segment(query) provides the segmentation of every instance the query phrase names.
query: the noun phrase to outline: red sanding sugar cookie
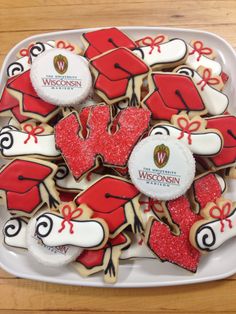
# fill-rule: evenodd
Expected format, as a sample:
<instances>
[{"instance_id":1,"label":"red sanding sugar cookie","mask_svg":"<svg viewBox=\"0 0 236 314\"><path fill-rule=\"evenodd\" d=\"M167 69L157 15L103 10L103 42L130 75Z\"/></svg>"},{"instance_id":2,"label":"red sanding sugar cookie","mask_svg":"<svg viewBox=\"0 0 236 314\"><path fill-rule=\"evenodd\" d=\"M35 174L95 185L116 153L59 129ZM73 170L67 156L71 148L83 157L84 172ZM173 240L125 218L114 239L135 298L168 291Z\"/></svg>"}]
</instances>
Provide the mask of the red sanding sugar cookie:
<instances>
[{"instance_id":1,"label":"red sanding sugar cookie","mask_svg":"<svg viewBox=\"0 0 236 314\"><path fill-rule=\"evenodd\" d=\"M153 218L149 220L145 234L145 241L147 245L162 262L168 261L192 272L196 272L200 258L200 254L191 244L189 240L189 233L193 224L201 218L201 217L194 214L191 210L188 200L183 195L177 199L166 202L165 206L174 223L180 228L180 235L173 235L169 226Z\"/></svg>"},{"instance_id":2,"label":"red sanding sugar cookie","mask_svg":"<svg viewBox=\"0 0 236 314\"><path fill-rule=\"evenodd\" d=\"M149 111L141 108L128 108L122 111L119 115L119 128L115 133L111 133L111 123L112 119L110 107L105 105L97 105L90 109L89 117L84 119L87 123L87 128L89 131L86 138L83 137L85 130L80 117L74 112L70 114L63 119L59 121L55 128L55 132L56 146L61 152L69 168L76 179L80 178L96 167L101 163L105 166L111 166L126 167L127 162L131 151L148 127L149 123L150 115Z\"/></svg>"}]
</instances>

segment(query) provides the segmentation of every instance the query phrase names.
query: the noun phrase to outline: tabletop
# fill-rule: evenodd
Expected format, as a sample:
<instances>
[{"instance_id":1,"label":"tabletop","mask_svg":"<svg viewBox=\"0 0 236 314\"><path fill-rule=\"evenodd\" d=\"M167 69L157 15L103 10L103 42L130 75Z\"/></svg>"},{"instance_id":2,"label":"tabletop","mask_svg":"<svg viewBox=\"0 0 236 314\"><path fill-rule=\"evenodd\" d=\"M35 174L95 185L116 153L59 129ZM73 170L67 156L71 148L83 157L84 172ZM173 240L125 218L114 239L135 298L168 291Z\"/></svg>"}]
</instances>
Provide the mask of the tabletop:
<instances>
[{"instance_id":1,"label":"tabletop","mask_svg":"<svg viewBox=\"0 0 236 314\"><path fill-rule=\"evenodd\" d=\"M173 1L157 0L54 0L50 1L40 0L0 0L0 64L2 64L5 55L16 43L31 35L52 31L101 26L119 25L168 26L200 29L213 32L225 38L232 46L236 49L236 0L224 0ZM98 312L105 313L182 313L219 313L236 312L236 276L220 281L196 285L158 288L136 289L106 289L66 286L50 284L21 279L0 270L0 313L61 313L94 313Z\"/></svg>"}]
</instances>

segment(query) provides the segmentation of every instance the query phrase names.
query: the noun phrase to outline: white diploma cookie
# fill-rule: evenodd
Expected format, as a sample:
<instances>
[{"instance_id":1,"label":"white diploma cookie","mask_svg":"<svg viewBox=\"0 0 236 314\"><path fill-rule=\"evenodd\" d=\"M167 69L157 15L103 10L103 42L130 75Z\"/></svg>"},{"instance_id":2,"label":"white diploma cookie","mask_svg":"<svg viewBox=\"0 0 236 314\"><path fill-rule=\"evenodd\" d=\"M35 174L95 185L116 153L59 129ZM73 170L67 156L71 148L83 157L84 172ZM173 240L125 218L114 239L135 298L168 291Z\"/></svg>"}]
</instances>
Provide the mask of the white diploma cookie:
<instances>
[{"instance_id":1,"label":"white diploma cookie","mask_svg":"<svg viewBox=\"0 0 236 314\"><path fill-rule=\"evenodd\" d=\"M47 212L38 217L37 220L35 232L45 245L49 246L68 245L72 245L86 249L94 249L99 247L103 244L106 237L106 231L103 226L101 222L97 220L83 220L79 221L70 219L66 215L64 218L56 215L52 213Z\"/></svg>"},{"instance_id":2,"label":"white diploma cookie","mask_svg":"<svg viewBox=\"0 0 236 314\"><path fill-rule=\"evenodd\" d=\"M44 128L41 126L34 126L30 124L25 124L23 132L15 127L11 126L7 126L2 128L0 132L0 151L2 156L7 157L32 156L39 156L46 159L50 159L55 158L60 156L60 152L56 149L55 144L55 139L54 134L40 134L44 132Z\"/></svg>"},{"instance_id":3,"label":"white diploma cookie","mask_svg":"<svg viewBox=\"0 0 236 314\"><path fill-rule=\"evenodd\" d=\"M77 105L86 99L90 94L92 86L92 77L90 72L88 63L84 61L84 58L64 49L56 48L46 51L36 58L32 65L30 73L31 82L39 97L48 102L60 106L70 106Z\"/></svg>"},{"instance_id":4,"label":"white diploma cookie","mask_svg":"<svg viewBox=\"0 0 236 314\"><path fill-rule=\"evenodd\" d=\"M27 249L26 238L27 222L21 218L10 218L5 224L3 228L4 239L4 243L9 246L18 248L22 248Z\"/></svg>"},{"instance_id":5,"label":"white diploma cookie","mask_svg":"<svg viewBox=\"0 0 236 314\"><path fill-rule=\"evenodd\" d=\"M222 71L222 68L220 63L214 60L207 57L207 54L211 54L212 53L212 49L207 47L204 47L202 42L200 41L196 41L194 45L196 46L194 47L190 46L192 45L187 44L188 50L189 53L186 61L185 62L186 64L195 70L196 70L201 66L211 69L213 75L220 75Z\"/></svg>"},{"instance_id":6,"label":"white diploma cookie","mask_svg":"<svg viewBox=\"0 0 236 314\"><path fill-rule=\"evenodd\" d=\"M167 124L162 124L160 125L156 124L151 131L150 135L158 135L156 136L164 135L168 135L173 137L182 141L186 144L193 154L204 156L212 156L217 154L222 150L223 142L221 136L216 132L211 131L202 133L192 132L191 133L183 131L184 130L173 125ZM191 138L191 141L188 139Z\"/></svg>"},{"instance_id":7,"label":"white diploma cookie","mask_svg":"<svg viewBox=\"0 0 236 314\"><path fill-rule=\"evenodd\" d=\"M215 206L211 208L213 209L211 216L212 220L202 224L197 228L196 227L193 236L195 236L194 240L196 248L203 252L212 251L219 247L225 242L231 238L236 236L236 207L230 209L231 203L224 203L226 204L222 207Z\"/></svg>"},{"instance_id":8,"label":"white diploma cookie","mask_svg":"<svg viewBox=\"0 0 236 314\"><path fill-rule=\"evenodd\" d=\"M177 73L185 75L191 77L193 81L198 88L198 90L205 105L210 115L219 115L223 114L226 110L229 104L229 100L227 96L220 91L214 88L211 82L212 79L209 70L207 68L204 70L203 77L199 75L196 71L192 70L191 68L182 66L175 72Z\"/></svg>"},{"instance_id":9,"label":"white diploma cookie","mask_svg":"<svg viewBox=\"0 0 236 314\"><path fill-rule=\"evenodd\" d=\"M55 246L53 247L45 245L42 241L37 235L35 231L36 229L37 218L42 215L42 212L38 215L30 219L27 229L27 245L29 253L39 262L45 265L50 266L59 266L67 264L75 260L79 256L83 249L71 245L67 245Z\"/></svg>"},{"instance_id":10,"label":"white diploma cookie","mask_svg":"<svg viewBox=\"0 0 236 314\"><path fill-rule=\"evenodd\" d=\"M195 173L195 161L191 152L184 143L169 136L149 136L138 143L132 151L128 164L129 171L132 182L140 192L152 198L160 200L169 200L174 199L184 194L190 186L193 181Z\"/></svg>"},{"instance_id":11,"label":"white diploma cookie","mask_svg":"<svg viewBox=\"0 0 236 314\"><path fill-rule=\"evenodd\" d=\"M157 68L161 68L170 66L172 64L177 65L175 64L180 64L182 60L186 57L187 53L187 46L185 42L183 40L179 39L173 39L169 41L158 45L159 49L158 50L156 46L155 45L153 49L149 46L145 46L133 49L133 53L134 53L142 59L143 59L146 64L152 67Z\"/></svg>"}]
</instances>

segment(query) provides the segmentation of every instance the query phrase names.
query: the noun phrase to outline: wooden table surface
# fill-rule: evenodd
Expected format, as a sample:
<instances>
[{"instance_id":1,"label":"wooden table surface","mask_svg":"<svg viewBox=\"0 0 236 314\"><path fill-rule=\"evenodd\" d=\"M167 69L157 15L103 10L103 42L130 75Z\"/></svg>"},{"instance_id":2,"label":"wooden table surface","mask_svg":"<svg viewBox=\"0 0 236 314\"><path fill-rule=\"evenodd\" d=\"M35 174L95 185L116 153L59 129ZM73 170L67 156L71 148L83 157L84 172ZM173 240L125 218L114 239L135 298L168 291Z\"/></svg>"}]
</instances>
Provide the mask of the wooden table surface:
<instances>
[{"instance_id":1,"label":"wooden table surface","mask_svg":"<svg viewBox=\"0 0 236 314\"><path fill-rule=\"evenodd\" d=\"M101 26L123 25L169 26L201 29L213 32L225 38L236 49L236 0L211 1L201 0L188 1L142 0L117 0L113 1L105 0L55 0L51 1L41 0L28 1L18 0L0 0L0 65L8 50L18 42L31 35L52 31ZM132 312L139 313L207 313L218 313L236 312L236 276L216 282L187 286L144 289L103 289L55 285L16 278L0 269L0 313L58 313L62 314L70 311L76 313L128 313Z\"/></svg>"}]
</instances>

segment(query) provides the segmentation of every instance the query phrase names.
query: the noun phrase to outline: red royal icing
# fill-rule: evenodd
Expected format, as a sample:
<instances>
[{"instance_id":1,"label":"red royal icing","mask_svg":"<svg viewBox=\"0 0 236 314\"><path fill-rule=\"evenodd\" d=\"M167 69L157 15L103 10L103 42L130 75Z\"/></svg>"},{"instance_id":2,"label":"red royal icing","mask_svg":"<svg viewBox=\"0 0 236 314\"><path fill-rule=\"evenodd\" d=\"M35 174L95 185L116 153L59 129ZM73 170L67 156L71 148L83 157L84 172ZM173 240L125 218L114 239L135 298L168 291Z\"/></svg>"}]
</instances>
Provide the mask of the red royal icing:
<instances>
[{"instance_id":1,"label":"red royal icing","mask_svg":"<svg viewBox=\"0 0 236 314\"><path fill-rule=\"evenodd\" d=\"M107 29L103 29L90 32L83 34L83 36L89 44L89 46L86 50L85 52L85 56L89 59L108 51L119 47L125 47L129 49L133 49L137 47L137 46L128 36L118 29L116 28L109 28Z\"/></svg>"},{"instance_id":2,"label":"red royal icing","mask_svg":"<svg viewBox=\"0 0 236 314\"><path fill-rule=\"evenodd\" d=\"M170 121L173 114L177 114L181 111L187 111L185 112L194 111L198 112L204 110L205 106L196 87L190 77L174 74L168 74L160 73L158 74L152 74L152 77L154 85L154 89L144 101L144 103L151 112L153 119L157 120L157 119Z\"/></svg>"},{"instance_id":3,"label":"red royal icing","mask_svg":"<svg viewBox=\"0 0 236 314\"><path fill-rule=\"evenodd\" d=\"M224 220L225 221L228 222L229 229L230 228L232 228L232 222L230 218L228 218L229 215L231 211L231 204L228 202L221 207L221 208L218 206L214 206L209 210L209 214L212 218L219 219L221 224L221 227L220 232L224 232L225 224Z\"/></svg>"},{"instance_id":4,"label":"red royal icing","mask_svg":"<svg viewBox=\"0 0 236 314\"><path fill-rule=\"evenodd\" d=\"M153 51L156 46L158 54L159 52L160 54L161 50L160 44L165 40L165 36L164 35L160 35L154 38L147 36L136 42L140 45L143 46L150 46L150 49L149 54L152 54Z\"/></svg>"},{"instance_id":5,"label":"red royal icing","mask_svg":"<svg viewBox=\"0 0 236 314\"><path fill-rule=\"evenodd\" d=\"M189 51L189 55L194 55L192 54L196 53L198 54L197 61L200 61L201 56L204 55L209 55L213 53L213 50L212 49L208 47L204 47L202 41L195 41L193 45L193 49L190 53Z\"/></svg>"},{"instance_id":6,"label":"red royal icing","mask_svg":"<svg viewBox=\"0 0 236 314\"><path fill-rule=\"evenodd\" d=\"M149 212L152 210L157 213L162 213L164 212L162 207L161 206L161 202L157 200L150 198L148 198L148 201L139 201L140 205L142 205L147 204L147 208L145 210L144 208L144 213ZM155 205L160 205L158 206Z\"/></svg>"},{"instance_id":7,"label":"red royal icing","mask_svg":"<svg viewBox=\"0 0 236 314\"><path fill-rule=\"evenodd\" d=\"M167 207L172 219L179 227L181 232L179 236L176 236L172 234L169 227L165 224L157 220L154 220L151 226L148 240L147 244L154 253L163 261L168 261L178 265L193 272L196 272L200 258L200 254L191 244L189 240L189 233L191 228L194 223L200 219L200 217L194 214L191 210L190 205L187 199L183 195L177 199L167 202Z\"/></svg>"},{"instance_id":8,"label":"red royal icing","mask_svg":"<svg viewBox=\"0 0 236 314\"><path fill-rule=\"evenodd\" d=\"M66 225L64 224L68 223L70 228L70 233L72 234L74 233L73 228L73 223L71 220L75 219L79 217L83 214L83 209L81 208L77 208L73 210L72 209L70 205L67 204L63 206L62 210L62 214L64 218L61 224L61 228L57 231L60 233L66 228Z\"/></svg>"},{"instance_id":9,"label":"red royal icing","mask_svg":"<svg viewBox=\"0 0 236 314\"><path fill-rule=\"evenodd\" d=\"M35 143L38 143L37 135L38 135L44 132L44 128L40 126L34 126L31 124L25 124L23 128L23 129L27 134L28 132L28 135L25 141L24 140L24 144L27 144L31 137L33 138Z\"/></svg>"},{"instance_id":10,"label":"red royal icing","mask_svg":"<svg viewBox=\"0 0 236 314\"><path fill-rule=\"evenodd\" d=\"M68 51L73 51L75 50L74 46L70 44L65 42L66 41L61 40L57 42L56 47L56 48L65 49L70 50Z\"/></svg>"},{"instance_id":11,"label":"red royal icing","mask_svg":"<svg viewBox=\"0 0 236 314\"><path fill-rule=\"evenodd\" d=\"M215 202L222 194L221 186L220 186L219 182L214 174L207 174L197 179L193 182L193 189L194 197L198 204L199 204L200 208L204 208L207 204L209 202Z\"/></svg>"},{"instance_id":12,"label":"red royal icing","mask_svg":"<svg viewBox=\"0 0 236 314\"><path fill-rule=\"evenodd\" d=\"M178 127L179 126L182 130L180 136L177 138L180 139L184 137L184 133L187 133L188 135L188 144L190 145L192 144L191 133L198 130L201 126L201 122L199 121L197 121L189 122L187 118L183 117L179 117L177 120Z\"/></svg>"},{"instance_id":13,"label":"red royal icing","mask_svg":"<svg viewBox=\"0 0 236 314\"><path fill-rule=\"evenodd\" d=\"M210 159L216 167L226 167L232 164L236 161L236 117L231 115L224 115L222 116L217 116L212 118L206 119L207 123L207 128L211 128L219 130L223 137L224 141L223 148L219 154L213 157L210 157Z\"/></svg>"},{"instance_id":14,"label":"red royal icing","mask_svg":"<svg viewBox=\"0 0 236 314\"><path fill-rule=\"evenodd\" d=\"M211 77L211 73L210 69L206 68L205 68L203 72L202 79L203 80L201 80L196 84L201 86L201 90L203 91L206 85L216 85L220 83L220 80L219 79L215 77Z\"/></svg>"},{"instance_id":15,"label":"red royal icing","mask_svg":"<svg viewBox=\"0 0 236 314\"><path fill-rule=\"evenodd\" d=\"M105 176L83 192L81 192L75 200L76 204L79 205L84 203L93 210L93 218L100 218L104 219L107 223L111 234L122 230L131 222L127 222L126 214L124 208L127 203L131 203L133 198L135 198L139 193L132 183L124 181L120 178Z\"/></svg>"},{"instance_id":16,"label":"red royal icing","mask_svg":"<svg viewBox=\"0 0 236 314\"><path fill-rule=\"evenodd\" d=\"M24 57L27 56L28 58L28 63L30 63L30 50L34 45L35 44L31 44L26 48L24 48L19 51L20 56Z\"/></svg>"},{"instance_id":17,"label":"red royal icing","mask_svg":"<svg viewBox=\"0 0 236 314\"><path fill-rule=\"evenodd\" d=\"M111 120L111 110L110 106L100 105L92 108L88 119L87 126L89 133L85 140L80 133L81 125L75 113L69 115L58 123L55 128L55 133L56 145L61 151L72 173L77 179L91 170L96 166L96 160L98 156L104 165L112 166L111 165L122 167L126 166L129 156L134 146L148 127L150 116L149 112L146 110L138 108L128 108L122 111L119 115L119 130L113 134L108 133L108 126Z\"/></svg>"}]
</instances>

